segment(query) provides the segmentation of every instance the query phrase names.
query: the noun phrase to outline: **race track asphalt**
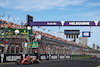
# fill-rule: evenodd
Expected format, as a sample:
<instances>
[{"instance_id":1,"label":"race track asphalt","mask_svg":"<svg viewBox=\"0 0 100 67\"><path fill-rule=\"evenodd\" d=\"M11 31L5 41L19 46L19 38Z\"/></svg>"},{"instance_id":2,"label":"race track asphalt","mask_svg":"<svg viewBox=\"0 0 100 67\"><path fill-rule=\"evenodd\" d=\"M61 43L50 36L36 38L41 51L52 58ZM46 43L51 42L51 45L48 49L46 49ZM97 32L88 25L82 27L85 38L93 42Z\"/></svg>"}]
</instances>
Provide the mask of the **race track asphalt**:
<instances>
[{"instance_id":1,"label":"race track asphalt","mask_svg":"<svg viewBox=\"0 0 100 67\"><path fill-rule=\"evenodd\" d=\"M83 60L53 60L47 61L43 61L38 64L24 65L16 65L15 63L5 64L0 64L0 67L97 67L97 64L98 66L100 62L98 59L98 61L95 59L87 59Z\"/></svg>"}]
</instances>

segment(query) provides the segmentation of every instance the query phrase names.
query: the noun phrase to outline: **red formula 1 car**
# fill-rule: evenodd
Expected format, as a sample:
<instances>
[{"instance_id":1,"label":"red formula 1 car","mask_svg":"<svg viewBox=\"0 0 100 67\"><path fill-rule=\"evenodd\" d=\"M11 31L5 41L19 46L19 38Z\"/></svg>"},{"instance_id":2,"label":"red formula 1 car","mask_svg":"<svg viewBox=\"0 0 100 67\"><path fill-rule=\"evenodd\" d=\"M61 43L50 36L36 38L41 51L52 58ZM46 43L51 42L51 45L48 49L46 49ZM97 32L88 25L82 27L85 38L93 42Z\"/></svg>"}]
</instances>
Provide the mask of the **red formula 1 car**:
<instances>
[{"instance_id":1,"label":"red formula 1 car","mask_svg":"<svg viewBox=\"0 0 100 67\"><path fill-rule=\"evenodd\" d=\"M39 63L39 60L35 59L35 60L32 58L28 56L29 57L25 57L27 58L20 60L21 59L17 59L16 64L30 64Z\"/></svg>"}]
</instances>

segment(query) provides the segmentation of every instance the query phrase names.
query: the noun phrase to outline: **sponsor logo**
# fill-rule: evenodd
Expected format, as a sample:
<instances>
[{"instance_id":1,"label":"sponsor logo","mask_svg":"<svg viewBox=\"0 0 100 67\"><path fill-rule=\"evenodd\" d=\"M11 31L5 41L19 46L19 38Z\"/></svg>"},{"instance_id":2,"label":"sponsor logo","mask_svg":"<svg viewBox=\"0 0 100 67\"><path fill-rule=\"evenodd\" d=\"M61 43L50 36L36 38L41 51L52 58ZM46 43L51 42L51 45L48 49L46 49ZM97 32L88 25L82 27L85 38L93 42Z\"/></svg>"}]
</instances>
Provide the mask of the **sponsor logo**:
<instances>
[{"instance_id":1,"label":"sponsor logo","mask_svg":"<svg viewBox=\"0 0 100 67\"><path fill-rule=\"evenodd\" d=\"M66 56L66 58L70 58L70 56Z\"/></svg>"},{"instance_id":2,"label":"sponsor logo","mask_svg":"<svg viewBox=\"0 0 100 67\"><path fill-rule=\"evenodd\" d=\"M82 37L90 37L90 32L86 31L84 32L82 32Z\"/></svg>"},{"instance_id":3,"label":"sponsor logo","mask_svg":"<svg viewBox=\"0 0 100 67\"><path fill-rule=\"evenodd\" d=\"M21 59L21 56L6 56L6 61L16 61L17 59Z\"/></svg>"},{"instance_id":4,"label":"sponsor logo","mask_svg":"<svg viewBox=\"0 0 100 67\"><path fill-rule=\"evenodd\" d=\"M94 21L95 25L97 26L99 21Z\"/></svg>"},{"instance_id":5,"label":"sponsor logo","mask_svg":"<svg viewBox=\"0 0 100 67\"><path fill-rule=\"evenodd\" d=\"M61 21L62 27L64 25L65 21Z\"/></svg>"},{"instance_id":6,"label":"sponsor logo","mask_svg":"<svg viewBox=\"0 0 100 67\"><path fill-rule=\"evenodd\" d=\"M47 22L47 25L57 25L57 23L53 22Z\"/></svg>"},{"instance_id":7,"label":"sponsor logo","mask_svg":"<svg viewBox=\"0 0 100 67\"><path fill-rule=\"evenodd\" d=\"M85 33L82 35L86 36L89 36L89 33Z\"/></svg>"},{"instance_id":8,"label":"sponsor logo","mask_svg":"<svg viewBox=\"0 0 100 67\"><path fill-rule=\"evenodd\" d=\"M81 32L77 31L70 31L67 33L72 34L77 34Z\"/></svg>"},{"instance_id":9,"label":"sponsor logo","mask_svg":"<svg viewBox=\"0 0 100 67\"><path fill-rule=\"evenodd\" d=\"M41 56L42 61L44 59L46 59L46 56Z\"/></svg>"},{"instance_id":10,"label":"sponsor logo","mask_svg":"<svg viewBox=\"0 0 100 67\"><path fill-rule=\"evenodd\" d=\"M90 25L90 22L69 22L69 25Z\"/></svg>"},{"instance_id":11,"label":"sponsor logo","mask_svg":"<svg viewBox=\"0 0 100 67\"><path fill-rule=\"evenodd\" d=\"M60 59L63 59L64 57L65 56L60 56Z\"/></svg>"},{"instance_id":12,"label":"sponsor logo","mask_svg":"<svg viewBox=\"0 0 100 67\"><path fill-rule=\"evenodd\" d=\"M13 32L17 33L21 32L17 29Z\"/></svg>"},{"instance_id":13,"label":"sponsor logo","mask_svg":"<svg viewBox=\"0 0 100 67\"><path fill-rule=\"evenodd\" d=\"M57 59L57 56L53 56L50 58L54 59Z\"/></svg>"}]
</instances>

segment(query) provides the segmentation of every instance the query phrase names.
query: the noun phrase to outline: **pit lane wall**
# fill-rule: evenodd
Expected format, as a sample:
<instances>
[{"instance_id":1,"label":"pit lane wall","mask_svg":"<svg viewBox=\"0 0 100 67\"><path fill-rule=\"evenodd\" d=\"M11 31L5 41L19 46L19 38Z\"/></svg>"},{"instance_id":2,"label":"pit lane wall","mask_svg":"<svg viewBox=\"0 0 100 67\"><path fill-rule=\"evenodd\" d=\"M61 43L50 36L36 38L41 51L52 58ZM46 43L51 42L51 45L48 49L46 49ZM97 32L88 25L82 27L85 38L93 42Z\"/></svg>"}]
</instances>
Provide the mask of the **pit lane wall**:
<instances>
[{"instance_id":1,"label":"pit lane wall","mask_svg":"<svg viewBox=\"0 0 100 67\"><path fill-rule=\"evenodd\" d=\"M56 59L54 60L59 59L75 59L86 58L90 58L92 56L90 55L68 55L64 54L66 55L62 54L39 54L38 56L34 54L1 54L0 57L0 63L9 62L14 62L18 59L22 59L23 57L23 59L29 55L34 59L38 58L40 60L53 60Z\"/></svg>"}]
</instances>

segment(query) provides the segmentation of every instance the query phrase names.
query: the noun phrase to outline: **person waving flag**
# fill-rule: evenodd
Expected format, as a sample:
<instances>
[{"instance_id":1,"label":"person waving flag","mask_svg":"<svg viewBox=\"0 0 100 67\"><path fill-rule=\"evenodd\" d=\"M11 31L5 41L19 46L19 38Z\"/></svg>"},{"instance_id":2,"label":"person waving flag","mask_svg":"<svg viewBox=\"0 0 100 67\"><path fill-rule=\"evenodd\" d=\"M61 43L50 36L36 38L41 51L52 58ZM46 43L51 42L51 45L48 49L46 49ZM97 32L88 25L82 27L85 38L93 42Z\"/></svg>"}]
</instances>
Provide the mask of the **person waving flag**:
<instances>
[{"instance_id":1,"label":"person waving flag","mask_svg":"<svg viewBox=\"0 0 100 67\"><path fill-rule=\"evenodd\" d=\"M3 15L2 17L6 16L5 15L5 11Z\"/></svg>"},{"instance_id":2,"label":"person waving flag","mask_svg":"<svg viewBox=\"0 0 100 67\"><path fill-rule=\"evenodd\" d=\"M9 13L8 20L10 18L10 14Z\"/></svg>"},{"instance_id":3,"label":"person waving flag","mask_svg":"<svg viewBox=\"0 0 100 67\"><path fill-rule=\"evenodd\" d=\"M15 16L14 14L13 20L15 20Z\"/></svg>"},{"instance_id":4,"label":"person waving flag","mask_svg":"<svg viewBox=\"0 0 100 67\"><path fill-rule=\"evenodd\" d=\"M19 18L17 18L17 23L19 20Z\"/></svg>"}]
</instances>

